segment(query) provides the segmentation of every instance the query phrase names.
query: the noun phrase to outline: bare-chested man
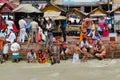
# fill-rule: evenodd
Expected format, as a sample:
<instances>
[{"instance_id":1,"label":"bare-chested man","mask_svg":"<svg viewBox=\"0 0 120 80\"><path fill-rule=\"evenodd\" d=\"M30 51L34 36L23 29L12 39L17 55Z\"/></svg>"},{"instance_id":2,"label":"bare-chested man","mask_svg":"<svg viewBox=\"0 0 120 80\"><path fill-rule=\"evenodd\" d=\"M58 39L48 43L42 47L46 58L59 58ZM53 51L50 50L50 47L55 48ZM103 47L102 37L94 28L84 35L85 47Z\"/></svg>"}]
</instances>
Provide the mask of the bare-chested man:
<instances>
[{"instance_id":1,"label":"bare-chested man","mask_svg":"<svg viewBox=\"0 0 120 80\"><path fill-rule=\"evenodd\" d=\"M74 48L74 53L73 58L73 62L79 62L79 55L81 52L81 50L79 46L79 42L77 42L75 47Z\"/></svg>"},{"instance_id":2,"label":"bare-chested man","mask_svg":"<svg viewBox=\"0 0 120 80\"><path fill-rule=\"evenodd\" d=\"M81 48L81 52L82 58L81 62L87 62L88 57L93 57L91 54L87 52L87 46L85 45Z\"/></svg>"},{"instance_id":3,"label":"bare-chested man","mask_svg":"<svg viewBox=\"0 0 120 80\"><path fill-rule=\"evenodd\" d=\"M102 60L103 59L107 56L106 49L102 42L99 42L96 47L95 51L95 55L98 59Z\"/></svg>"}]
</instances>

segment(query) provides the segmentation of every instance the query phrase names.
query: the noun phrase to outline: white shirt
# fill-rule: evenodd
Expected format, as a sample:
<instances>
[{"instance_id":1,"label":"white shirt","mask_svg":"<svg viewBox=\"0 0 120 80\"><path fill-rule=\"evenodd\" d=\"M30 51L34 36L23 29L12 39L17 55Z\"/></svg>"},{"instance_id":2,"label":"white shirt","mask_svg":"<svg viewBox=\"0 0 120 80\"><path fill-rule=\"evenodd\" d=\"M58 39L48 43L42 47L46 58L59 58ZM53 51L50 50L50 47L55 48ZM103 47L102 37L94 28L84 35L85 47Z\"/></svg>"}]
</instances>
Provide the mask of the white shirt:
<instances>
[{"instance_id":1,"label":"white shirt","mask_svg":"<svg viewBox=\"0 0 120 80\"><path fill-rule=\"evenodd\" d=\"M9 37L5 40L10 42L13 43L16 38L16 37L15 33L11 32L9 36Z\"/></svg>"},{"instance_id":2,"label":"white shirt","mask_svg":"<svg viewBox=\"0 0 120 80\"><path fill-rule=\"evenodd\" d=\"M84 45L85 45L89 47L89 43L86 41L84 44L83 40L80 44L81 49Z\"/></svg>"},{"instance_id":3,"label":"white shirt","mask_svg":"<svg viewBox=\"0 0 120 80\"><path fill-rule=\"evenodd\" d=\"M6 37L6 33L4 33L0 32L0 37L1 37L5 38Z\"/></svg>"},{"instance_id":4,"label":"white shirt","mask_svg":"<svg viewBox=\"0 0 120 80\"><path fill-rule=\"evenodd\" d=\"M48 29L52 28L52 24L50 23L51 24L46 24L46 29Z\"/></svg>"},{"instance_id":5,"label":"white shirt","mask_svg":"<svg viewBox=\"0 0 120 80\"><path fill-rule=\"evenodd\" d=\"M5 45L4 43L3 50L3 54L8 54L9 48L8 43L6 43Z\"/></svg>"},{"instance_id":6,"label":"white shirt","mask_svg":"<svg viewBox=\"0 0 120 80\"><path fill-rule=\"evenodd\" d=\"M7 20L6 22L8 30L9 29L13 29L13 26L14 22L10 20Z\"/></svg>"},{"instance_id":7,"label":"white shirt","mask_svg":"<svg viewBox=\"0 0 120 80\"><path fill-rule=\"evenodd\" d=\"M20 45L19 44L15 42L16 43L12 43L10 49L12 51L18 51L20 49ZM15 53L12 53L12 55L19 55L19 52Z\"/></svg>"},{"instance_id":8,"label":"white shirt","mask_svg":"<svg viewBox=\"0 0 120 80\"><path fill-rule=\"evenodd\" d=\"M20 29L25 28L25 27L27 24L25 20L24 19L21 19L20 21L19 19L19 23L18 21Z\"/></svg>"},{"instance_id":9,"label":"white shirt","mask_svg":"<svg viewBox=\"0 0 120 80\"><path fill-rule=\"evenodd\" d=\"M32 56L31 52L28 52L27 57L27 58L36 59L36 54L35 52Z\"/></svg>"}]
</instances>

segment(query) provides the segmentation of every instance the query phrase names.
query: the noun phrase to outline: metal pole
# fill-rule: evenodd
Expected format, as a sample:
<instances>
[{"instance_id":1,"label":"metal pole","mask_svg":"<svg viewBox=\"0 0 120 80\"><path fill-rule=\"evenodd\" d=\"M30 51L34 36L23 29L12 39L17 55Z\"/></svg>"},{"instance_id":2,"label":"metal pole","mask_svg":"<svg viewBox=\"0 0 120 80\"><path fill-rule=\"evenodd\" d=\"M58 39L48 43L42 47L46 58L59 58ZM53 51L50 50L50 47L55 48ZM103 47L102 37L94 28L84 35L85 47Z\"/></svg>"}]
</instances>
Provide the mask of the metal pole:
<instances>
[{"instance_id":1,"label":"metal pole","mask_svg":"<svg viewBox=\"0 0 120 80\"><path fill-rule=\"evenodd\" d=\"M110 0L108 0L108 11L110 11Z\"/></svg>"},{"instance_id":2,"label":"metal pole","mask_svg":"<svg viewBox=\"0 0 120 80\"><path fill-rule=\"evenodd\" d=\"M92 3L91 5L91 12L92 10Z\"/></svg>"},{"instance_id":3,"label":"metal pole","mask_svg":"<svg viewBox=\"0 0 120 80\"><path fill-rule=\"evenodd\" d=\"M69 1L68 3L68 12L69 10Z\"/></svg>"}]
</instances>

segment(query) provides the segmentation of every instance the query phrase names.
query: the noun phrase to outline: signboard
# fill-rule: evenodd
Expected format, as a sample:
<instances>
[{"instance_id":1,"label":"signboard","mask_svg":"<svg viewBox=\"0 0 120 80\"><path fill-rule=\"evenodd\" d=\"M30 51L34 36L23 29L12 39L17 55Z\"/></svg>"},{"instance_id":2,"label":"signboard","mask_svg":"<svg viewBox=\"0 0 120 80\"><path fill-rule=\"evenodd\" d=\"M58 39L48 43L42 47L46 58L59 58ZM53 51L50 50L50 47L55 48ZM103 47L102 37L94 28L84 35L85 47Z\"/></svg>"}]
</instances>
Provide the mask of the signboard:
<instances>
[{"instance_id":1,"label":"signboard","mask_svg":"<svg viewBox=\"0 0 120 80\"><path fill-rule=\"evenodd\" d=\"M61 12L44 12L44 17L53 17L60 16Z\"/></svg>"},{"instance_id":2,"label":"signboard","mask_svg":"<svg viewBox=\"0 0 120 80\"><path fill-rule=\"evenodd\" d=\"M114 0L114 3L120 3L120 0Z\"/></svg>"},{"instance_id":3,"label":"signboard","mask_svg":"<svg viewBox=\"0 0 120 80\"><path fill-rule=\"evenodd\" d=\"M109 33L110 42L111 41L117 41L117 33Z\"/></svg>"}]
</instances>

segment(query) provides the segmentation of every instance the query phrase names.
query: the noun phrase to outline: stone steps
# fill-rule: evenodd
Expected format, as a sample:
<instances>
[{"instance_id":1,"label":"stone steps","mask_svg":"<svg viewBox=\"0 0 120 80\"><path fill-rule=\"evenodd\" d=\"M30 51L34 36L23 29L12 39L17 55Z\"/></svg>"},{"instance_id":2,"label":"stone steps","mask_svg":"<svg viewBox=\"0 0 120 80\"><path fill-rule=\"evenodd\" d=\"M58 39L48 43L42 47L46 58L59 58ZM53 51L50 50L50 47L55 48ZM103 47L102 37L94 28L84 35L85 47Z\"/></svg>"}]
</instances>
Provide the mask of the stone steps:
<instances>
[{"instance_id":1,"label":"stone steps","mask_svg":"<svg viewBox=\"0 0 120 80\"><path fill-rule=\"evenodd\" d=\"M30 43L28 46L27 44L21 45L21 55L26 56L27 52L31 49L37 50L36 51L36 53L38 49L39 51L39 49L44 47L45 45L45 43L41 44L43 43L32 43L34 44ZM79 41L79 36L67 36L67 38L68 46L71 47L75 45L77 41L78 43ZM105 45L107 49L108 55L108 56L106 57L111 58L111 51L109 49L110 45L108 45L109 39L109 37L103 37L103 42ZM120 52L116 52L115 54L115 58L119 58L118 57L120 58ZM117 50L120 50L120 46L119 49ZM118 38L119 40L120 38L120 37ZM70 54L69 58L71 56Z\"/></svg>"}]
</instances>

